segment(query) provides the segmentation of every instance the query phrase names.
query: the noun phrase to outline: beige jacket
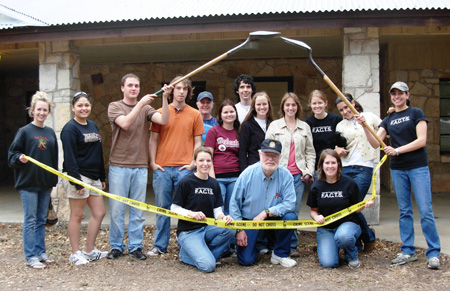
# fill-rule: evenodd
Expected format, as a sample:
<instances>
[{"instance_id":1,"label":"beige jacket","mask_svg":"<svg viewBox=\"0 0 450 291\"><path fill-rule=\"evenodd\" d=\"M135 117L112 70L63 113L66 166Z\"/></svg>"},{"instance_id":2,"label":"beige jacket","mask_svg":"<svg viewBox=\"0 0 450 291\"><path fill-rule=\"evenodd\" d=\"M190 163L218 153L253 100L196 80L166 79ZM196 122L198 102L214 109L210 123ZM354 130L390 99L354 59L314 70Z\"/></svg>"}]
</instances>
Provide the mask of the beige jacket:
<instances>
[{"instance_id":1,"label":"beige jacket","mask_svg":"<svg viewBox=\"0 0 450 291\"><path fill-rule=\"evenodd\" d=\"M363 127L355 121L353 122L344 118L336 127L336 131L340 132L342 136L347 139L347 144L346 149L350 151L346 156L342 157L341 156L342 160L348 161L356 147L357 146L359 150L364 161L375 160L380 149L374 149L369 143L364 131ZM365 117L366 123L377 133L379 125L381 123L381 119L373 113L369 112L364 112L360 114Z\"/></svg>"},{"instance_id":2,"label":"beige jacket","mask_svg":"<svg viewBox=\"0 0 450 291\"><path fill-rule=\"evenodd\" d=\"M295 152L295 159L297 167L301 170L303 176L307 174L314 178L314 171L316 154L314 148L312 134L309 125L301 120L297 119L296 123L296 127L293 134L294 138ZM273 139L278 140L282 143L282 148L280 164L287 167L288 163L291 139L291 133L287 126L284 118L281 118L272 122L269 127L266 134L266 139Z\"/></svg>"}]
</instances>

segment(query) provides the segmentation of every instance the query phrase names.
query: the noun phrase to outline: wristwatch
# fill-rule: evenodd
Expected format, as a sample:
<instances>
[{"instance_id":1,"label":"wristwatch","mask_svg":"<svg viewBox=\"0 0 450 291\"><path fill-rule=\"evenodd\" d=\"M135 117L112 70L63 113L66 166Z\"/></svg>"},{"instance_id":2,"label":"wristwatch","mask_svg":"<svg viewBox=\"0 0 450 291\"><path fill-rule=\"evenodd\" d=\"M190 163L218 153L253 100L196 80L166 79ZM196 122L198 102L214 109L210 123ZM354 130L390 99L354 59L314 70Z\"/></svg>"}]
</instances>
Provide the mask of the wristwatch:
<instances>
[{"instance_id":1,"label":"wristwatch","mask_svg":"<svg viewBox=\"0 0 450 291\"><path fill-rule=\"evenodd\" d=\"M395 150L397 156L401 153L399 151L396 147L394 150Z\"/></svg>"},{"instance_id":2,"label":"wristwatch","mask_svg":"<svg viewBox=\"0 0 450 291\"><path fill-rule=\"evenodd\" d=\"M269 219L269 209L265 209L267 219L268 217Z\"/></svg>"}]
</instances>

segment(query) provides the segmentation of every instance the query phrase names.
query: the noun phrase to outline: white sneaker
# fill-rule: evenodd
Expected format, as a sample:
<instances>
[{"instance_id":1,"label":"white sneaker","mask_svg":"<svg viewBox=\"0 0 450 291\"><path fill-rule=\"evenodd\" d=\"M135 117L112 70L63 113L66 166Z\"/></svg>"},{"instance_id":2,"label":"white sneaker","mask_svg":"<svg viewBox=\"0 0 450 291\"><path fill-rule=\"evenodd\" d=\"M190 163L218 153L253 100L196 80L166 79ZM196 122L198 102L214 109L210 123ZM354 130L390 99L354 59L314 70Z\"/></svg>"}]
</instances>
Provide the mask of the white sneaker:
<instances>
[{"instance_id":1,"label":"white sneaker","mask_svg":"<svg viewBox=\"0 0 450 291\"><path fill-rule=\"evenodd\" d=\"M294 260L288 257L283 257L285 258L279 257L272 252L271 261L272 264L277 265L275 264L280 264L284 267L288 268L293 267L297 265L297 262Z\"/></svg>"},{"instance_id":2,"label":"white sneaker","mask_svg":"<svg viewBox=\"0 0 450 291\"><path fill-rule=\"evenodd\" d=\"M94 248L90 253L86 253L84 250L82 253L85 259L90 262L93 261L95 261L106 257L108 253L107 251L103 252L99 251L98 249Z\"/></svg>"},{"instance_id":3,"label":"white sneaker","mask_svg":"<svg viewBox=\"0 0 450 291\"><path fill-rule=\"evenodd\" d=\"M157 248L153 248L151 251L147 252L147 256L154 256L152 257L158 256L163 253L158 249Z\"/></svg>"},{"instance_id":4,"label":"white sneaker","mask_svg":"<svg viewBox=\"0 0 450 291\"><path fill-rule=\"evenodd\" d=\"M69 260L70 262L71 263L75 265L82 265L87 264L89 263L79 249L78 251L73 254L72 253Z\"/></svg>"}]
</instances>

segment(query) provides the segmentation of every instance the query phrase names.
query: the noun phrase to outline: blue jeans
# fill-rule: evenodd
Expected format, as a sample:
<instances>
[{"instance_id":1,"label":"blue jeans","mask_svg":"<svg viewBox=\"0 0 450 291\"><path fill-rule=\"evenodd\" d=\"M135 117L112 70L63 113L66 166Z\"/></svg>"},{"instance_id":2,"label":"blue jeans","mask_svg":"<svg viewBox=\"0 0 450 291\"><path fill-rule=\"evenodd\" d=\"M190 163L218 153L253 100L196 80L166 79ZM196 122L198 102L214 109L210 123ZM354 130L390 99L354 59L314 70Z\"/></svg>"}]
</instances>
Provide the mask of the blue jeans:
<instances>
[{"instance_id":1,"label":"blue jeans","mask_svg":"<svg viewBox=\"0 0 450 291\"><path fill-rule=\"evenodd\" d=\"M351 178L357 183L360 193L362 201L369 190L372 180L373 168L362 166L347 166L342 169L342 174ZM364 216L360 211L355 215L357 215L362 232L360 239L365 243L375 241L375 235L368 225L366 220ZM359 249L361 250L362 246L359 239L357 243Z\"/></svg>"},{"instance_id":2,"label":"blue jeans","mask_svg":"<svg viewBox=\"0 0 450 291\"><path fill-rule=\"evenodd\" d=\"M115 166L109 166L109 189L110 193L142 202L145 202L148 177L148 168L127 168ZM124 253L126 246L123 242L125 229L125 218L126 204L110 198L110 231L109 235L110 241L110 248L119 250ZM128 242L128 251L132 252L138 249L143 249L143 228L145 219L144 211L133 207L129 207Z\"/></svg>"},{"instance_id":3,"label":"blue jeans","mask_svg":"<svg viewBox=\"0 0 450 291\"><path fill-rule=\"evenodd\" d=\"M356 245L356 241L361 233L361 229L358 224L351 222L345 222L335 229L327 229L323 227L318 227L316 236L318 245L317 247L319 262L323 268L334 268L339 266L339 249L343 249L346 257L349 262L354 261L358 259L358 253Z\"/></svg>"},{"instance_id":4,"label":"blue jeans","mask_svg":"<svg viewBox=\"0 0 450 291\"><path fill-rule=\"evenodd\" d=\"M229 249L229 241L234 235L234 230L208 225L191 231L181 231L178 236L178 245L180 249L179 257L184 263L195 266L201 271L209 273L215 271L216 263L220 260L220 256Z\"/></svg>"},{"instance_id":5,"label":"blue jeans","mask_svg":"<svg viewBox=\"0 0 450 291\"><path fill-rule=\"evenodd\" d=\"M256 260L257 256L257 249L256 247L258 234L261 230L253 230L247 229L243 231L247 234L247 247L241 247L236 244L237 255L238 261L240 265L249 266L254 264ZM274 254L280 257L288 257L290 254L290 247L293 229L277 229L275 230L265 230L264 233L266 236L269 235L275 236L274 243L274 248L273 250ZM271 218L278 220L297 220L297 216L292 212L288 212L282 217L277 217Z\"/></svg>"},{"instance_id":6,"label":"blue jeans","mask_svg":"<svg viewBox=\"0 0 450 291\"><path fill-rule=\"evenodd\" d=\"M296 201L294 213L297 215L298 218L300 210L305 189L305 184L301 179L302 175L300 174L295 174L297 175L293 175L294 181L294 186L296 194ZM298 243L298 237L297 230L294 230L292 237L291 244L291 251L296 250Z\"/></svg>"},{"instance_id":7,"label":"blue jeans","mask_svg":"<svg viewBox=\"0 0 450 291\"><path fill-rule=\"evenodd\" d=\"M23 235L23 246L26 260L36 257L45 252L45 227L50 199L51 187L50 189L39 191L35 191L19 190L21 197L24 212Z\"/></svg>"},{"instance_id":8,"label":"blue jeans","mask_svg":"<svg viewBox=\"0 0 450 291\"><path fill-rule=\"evenodd\" d=\"M238 177L229 177L227 178L216 178L216 179L219 183L221 190L223 202L223 211L225 215L229 215L229 205L234 186L236 182Z\"/></svg>"},{"instance_id":9,"label":"blue jeans","mask_svg":"<svg viewBox=\"0 0 450 291\"><path fill-rule=\"evenodd\" d=\"M432 200L429 168L427 166L406 170L395 170L391 169L391 175L400 213L399 224L400 234L403 244L401 248L402 253L407 254L413 254L417 251L414 245L414 224L412 208L412 201L411 186L413 191L421 219L422 232L426 240L428 247L425 254L428 258L440 256L440 241L435 222L432 206Z\"/></svg>"},{"instance_id":10,"label":"blue jeans","mask_svg":"<svg viewBox=\"0 0 450 291\"><path fill-rule=\"evenodd\" d=\"M179 171L180 167L163 167L164 171L159 170L153 171L153 185L156 201L156 206L161 208L170 209L173 197L173 193L181 179L191 173L191 171L186 169ZM170 235L170 217L157 214L156 217L156 224L157 228L155 234L155 241L153 247L157 249L161 252L167 252L167 247L169 243Z\"/></svg>"}]
</instances>

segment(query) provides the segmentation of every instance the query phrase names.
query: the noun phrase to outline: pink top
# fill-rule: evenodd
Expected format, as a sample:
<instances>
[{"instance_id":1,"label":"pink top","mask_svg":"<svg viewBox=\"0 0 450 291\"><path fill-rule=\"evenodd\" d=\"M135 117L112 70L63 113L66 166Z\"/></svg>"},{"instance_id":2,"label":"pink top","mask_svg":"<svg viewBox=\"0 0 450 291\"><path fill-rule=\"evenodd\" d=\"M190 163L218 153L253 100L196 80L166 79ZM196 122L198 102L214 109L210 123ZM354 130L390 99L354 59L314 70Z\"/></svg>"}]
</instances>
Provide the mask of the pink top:
<instances>
[{"instance_id":1,"label":"pink top","mask_svg":"<svg viewBox=\"0 0 450 291\"><path fill-rule=\"evenodd\" d=\"M291 134L291 138L289 156L287 168L291 173L293 175L300 174L303 172L297 167L295 159L295 148L293 134Z\"/></svg>"}]
</instances>

